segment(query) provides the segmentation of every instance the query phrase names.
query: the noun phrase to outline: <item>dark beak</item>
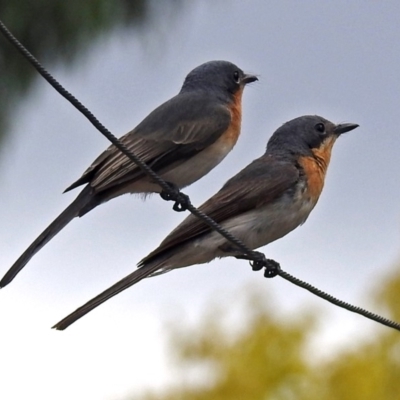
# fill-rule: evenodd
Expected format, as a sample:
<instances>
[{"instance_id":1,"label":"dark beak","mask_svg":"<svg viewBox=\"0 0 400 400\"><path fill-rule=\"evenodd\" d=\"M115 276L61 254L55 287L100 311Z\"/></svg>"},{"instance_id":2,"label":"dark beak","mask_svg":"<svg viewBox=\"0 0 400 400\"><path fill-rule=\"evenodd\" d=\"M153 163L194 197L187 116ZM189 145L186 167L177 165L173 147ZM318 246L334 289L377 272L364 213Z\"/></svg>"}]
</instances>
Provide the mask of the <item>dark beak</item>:
<instances>
[{"instance_id":1,"label":"dark beak","mask_svg":"<svg viewBox=\"0 0 400 400\"><path fill-rule=\"evenodd\" d=\"M255 75L245 74L244 75L241 81L244 85L245 85L249 83L251 83L255 81L258 81L258 79Z\"/></svg>"},{"instance_id":2,"label":"dark beak","mask_svg":"<svg viewBox=\"0 0 400 400\"><path fill-rule=\"evenodd\" d=\"M343 124L337 124L334 130L335 134L340 135L344 133L348 132L360 126L358 124L350 123L347 123Z\"/></svg>"}]
</instances>

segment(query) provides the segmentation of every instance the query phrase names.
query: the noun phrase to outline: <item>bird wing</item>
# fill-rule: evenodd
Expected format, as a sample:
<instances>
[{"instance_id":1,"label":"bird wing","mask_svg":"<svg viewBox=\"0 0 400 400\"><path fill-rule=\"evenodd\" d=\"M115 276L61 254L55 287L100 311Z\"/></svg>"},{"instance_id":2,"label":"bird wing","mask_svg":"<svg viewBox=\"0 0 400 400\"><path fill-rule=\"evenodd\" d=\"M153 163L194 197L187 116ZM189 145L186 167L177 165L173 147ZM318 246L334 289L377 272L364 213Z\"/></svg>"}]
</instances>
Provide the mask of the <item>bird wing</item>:
<instances>
[{"instance_id":1,"label":"bird wing","mask_svg":"<svg viewBox=\"0 0 400 400\"><path fill-rule=\"evenodd\" d=\"M226 183L220 191L204 203L199 209L218 223L222 223L230 218L235 217L247 211L258 208L273 201L278 198L298 181L299 177L299 171L293 164L286 162L280 162L265 154L264 156L254 161ZM180 225L167 236L160 246L141 261L138 265L143 266L154 258L165 251L169 250L205 233L209 232L212 228L202 220L193 215L189 215Z\"/></svg>"},{"instance_id":2,"label":"bird wing","mask_svg":"<svg viewBox=\"0 0 400 400\"><path fill-rule=\"evenodd\" d=\"M173 163L183 162L216 141L228 128L232 118L229 109L216 99L212 99L204 94L180 93L154 110L134 129L120 138L121 142L157 172ZM97 193L128 181L135 181L145 175L138 166L113 145L112 145L95 160L79 179L66 189L67 191L86 183L90 183Z\"/></svg>"},{"instance_id":3,"label":"bird wing","mask_svg":"<svg viewBox=\"0 0 400 400\"><path fill-rule=\"evenodd\" d=\"M199 208L218 222L222 222L247 210L261 206L276 199L292 187L299 178L299 171L293 164L276 162L267 156L263 156L252 163L224 185L220 191ZM63 330L86 314L106 301L144 278L153 274L159 270L160 266L155 258L165 251L171 251L175 247L197 236L207 232L211 229L199 219L190 215L165 239L159 247L139 263L139 268L107 289L56 324L53 328Z\"/></svg>"}]
</instances>

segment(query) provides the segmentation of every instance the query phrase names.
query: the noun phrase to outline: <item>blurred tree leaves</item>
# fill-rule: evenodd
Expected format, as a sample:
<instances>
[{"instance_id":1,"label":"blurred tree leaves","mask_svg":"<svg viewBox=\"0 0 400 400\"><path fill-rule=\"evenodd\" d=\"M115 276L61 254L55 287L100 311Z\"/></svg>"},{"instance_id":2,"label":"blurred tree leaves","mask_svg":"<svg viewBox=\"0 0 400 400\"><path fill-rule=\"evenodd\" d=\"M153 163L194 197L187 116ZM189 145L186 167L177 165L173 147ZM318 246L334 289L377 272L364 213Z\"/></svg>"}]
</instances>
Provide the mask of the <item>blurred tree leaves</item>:
<instances>
[{"instance_id":1,"label":"blurred tree leaves","mask_svg":"<svg viewBox=\"0 0 400 400\"><path fill-rule=\"evenodd\" d=\"M308 339L313 332L318 320L318 313L298 315L296 319L279 320L268 306L268 298L261 294L247 291L247 299L242 310L242 325L239 330L224 322L230 309L240 307L237 301L233 301L223 309L214 306L209 308L209 313L197 326L190 328L182 326L182 321L170 327L171 349L176 358L178 375L182 377L180 384L160 394L151 393L141 396L142 400L245 400L361 400L400 399L400 332L387 328L378 328L368 341L359 341L355 336L348 348L339 350L328 360L318 359L317 349L310 350ZM375 309L379 306L387 316L399 321L400 311L400 274L398 273L385 282L378 294L373 296ZM195 366L199 380L187 379L188 371Z\"/></svg>"},{"instance_id":2,"label":"blurred tree leaves","mask_svg":"<svg viewBox=\"0 0 400 400\"><path fill-rule=\"evenodd\" d=\"M0 18L23 45L41 61L46 65L55 62L71 63L94 41L111 30L117 28L136 28L140 30L151 30L158 17L165 17L165 13L158 15L155 11L159 6L172 8L178 11L184 0L163 0L161 4L153 0L68 0L0 0ZM21 96L25 94L38 74L5 39L0 38L0 147L7 131L7 127L10 122L9 117Z\"/></svg>"}]
</instances>

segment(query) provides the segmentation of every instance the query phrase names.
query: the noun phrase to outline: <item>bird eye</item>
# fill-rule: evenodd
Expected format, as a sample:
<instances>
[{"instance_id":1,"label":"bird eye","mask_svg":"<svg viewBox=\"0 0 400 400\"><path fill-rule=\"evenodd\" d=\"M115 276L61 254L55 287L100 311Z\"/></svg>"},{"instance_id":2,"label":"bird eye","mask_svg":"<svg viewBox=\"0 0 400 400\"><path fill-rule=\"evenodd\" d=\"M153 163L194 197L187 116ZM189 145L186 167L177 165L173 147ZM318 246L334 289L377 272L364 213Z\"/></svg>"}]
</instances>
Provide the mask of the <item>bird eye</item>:
<instances>
[{"instance_id":1,"label":"bird eye","mask_svg":"<svg viewBox=\"0 0 400 400\"><path fill-rule=\"evenodd\" d=\"M319 123L315 125L315 128L318 132L323 133L325 132L325 127L323 123Z\"/></svg>"},{"instance_id":2,"label":"bird eye","mask_svg":"<svg viewBox=\"0 0 400 400\"><path fill-rule=\"evenodd\" d=\"M237 83L241 82L240 81L240 76L239 71L235 71L233 74L234 81Z\"/></svg>"}]
</instances>

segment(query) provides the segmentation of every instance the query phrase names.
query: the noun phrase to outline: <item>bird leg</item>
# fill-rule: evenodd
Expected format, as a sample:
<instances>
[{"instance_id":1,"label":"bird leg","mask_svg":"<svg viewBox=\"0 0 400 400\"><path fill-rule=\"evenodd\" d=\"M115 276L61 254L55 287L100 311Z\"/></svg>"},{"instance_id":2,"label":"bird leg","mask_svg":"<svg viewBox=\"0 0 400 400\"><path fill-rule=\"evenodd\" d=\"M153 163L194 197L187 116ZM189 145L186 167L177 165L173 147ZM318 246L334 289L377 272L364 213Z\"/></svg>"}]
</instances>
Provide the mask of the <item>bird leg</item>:
<instances>
[{"instance_id":1,"label":"bird leg","mask_svg":"<svg viewBox=\"0 0 400 400\"><path fill-rule=\"evenodd\" d=\"M171 182L166 182L170 188L169 192L163 189L160 193L160 195L163 200L170 201L175 201L175 204L173 206L173 210L179 212L185 211L188 209L189 201L189 197L185 194L181 192L180 193L179 187L175 184Z\"/></svg>"}]
</instances>

